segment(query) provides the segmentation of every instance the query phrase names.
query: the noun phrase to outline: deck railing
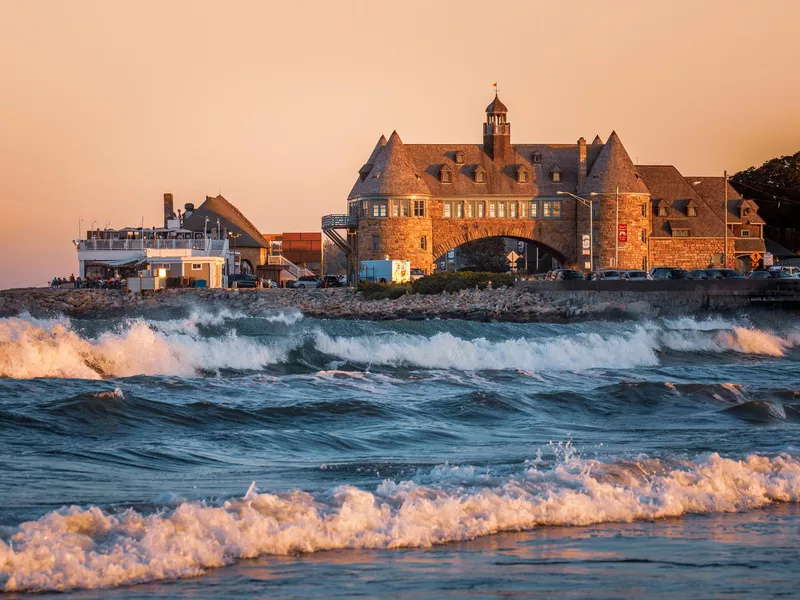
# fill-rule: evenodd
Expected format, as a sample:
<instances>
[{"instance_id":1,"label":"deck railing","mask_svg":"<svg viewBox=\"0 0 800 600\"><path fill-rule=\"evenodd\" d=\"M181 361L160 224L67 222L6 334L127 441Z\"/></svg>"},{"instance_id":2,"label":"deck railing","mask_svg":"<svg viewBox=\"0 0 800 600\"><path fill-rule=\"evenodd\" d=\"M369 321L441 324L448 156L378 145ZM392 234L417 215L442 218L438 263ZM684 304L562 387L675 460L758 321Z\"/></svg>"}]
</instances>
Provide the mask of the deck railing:
<instances>
[{"instance_id":1,"label":"deck railing","mask_svg":"<svg viewBox=\"0 0 800 600\"><path fill-rule=\"evenodd\" d=\"M346 214L339 214L335 215L327 215L322 217L322 227L323 231L335 229L354 228L358 226L358 217Z\"/></svg>"}]
</instances>

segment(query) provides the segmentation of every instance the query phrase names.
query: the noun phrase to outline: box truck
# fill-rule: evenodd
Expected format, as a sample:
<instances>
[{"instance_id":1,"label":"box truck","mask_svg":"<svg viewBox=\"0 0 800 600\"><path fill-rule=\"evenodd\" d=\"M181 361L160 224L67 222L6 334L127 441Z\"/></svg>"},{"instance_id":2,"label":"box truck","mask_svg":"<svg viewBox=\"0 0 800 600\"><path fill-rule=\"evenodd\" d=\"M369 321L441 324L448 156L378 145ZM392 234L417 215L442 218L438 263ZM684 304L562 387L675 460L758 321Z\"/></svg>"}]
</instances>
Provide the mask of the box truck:
<instances>
[{"instance_id":1,"label":"box truck","mask_svg":"<svg viewBox=\"0 0 800 600\"><path fill-rule=\"evenodd\" d=\"M388 260L369 260L361 261L359 277L361 281L369 282L392 283L406 283L410 281L411 277L411 269L409 260Z\"/></svg>"}]
</instances>

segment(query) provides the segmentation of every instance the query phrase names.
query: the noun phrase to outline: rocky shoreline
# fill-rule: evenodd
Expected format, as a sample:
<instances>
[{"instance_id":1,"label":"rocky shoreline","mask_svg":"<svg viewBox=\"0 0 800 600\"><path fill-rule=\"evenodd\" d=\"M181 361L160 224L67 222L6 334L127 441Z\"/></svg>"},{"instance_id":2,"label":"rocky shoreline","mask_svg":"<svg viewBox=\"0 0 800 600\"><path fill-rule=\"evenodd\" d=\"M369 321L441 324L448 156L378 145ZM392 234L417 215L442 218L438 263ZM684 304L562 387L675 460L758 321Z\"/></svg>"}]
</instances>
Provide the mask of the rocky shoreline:
<instances>
[{"instance_id":1,"label":"rocky shoreline","mask_svg":"<svg viewBox=\"0 0 800 600\"><path fill-rule=\"evenodd\" d=\"M364 300L358 292L348 289L292 290L175 289L146 292L144 296L119 290L55 289L32 288L0 291L0 316L7 317L27 313L35 317L49 317L63 315L70 317L93 318L206 308L216 310L224 308L254 315L276 310L294 309L309 317L339 319L386 320L397 319L460 319L480 321L537 322L561 322L597 318L638 318L658 316L660 309L641 299L628 302L606 301L597 297L578 298L558 292L538 292L527 289L507 288L481 290L466 290L452 294L428 295L408 295L392 300Z\"/></svg>"}]
</instances>

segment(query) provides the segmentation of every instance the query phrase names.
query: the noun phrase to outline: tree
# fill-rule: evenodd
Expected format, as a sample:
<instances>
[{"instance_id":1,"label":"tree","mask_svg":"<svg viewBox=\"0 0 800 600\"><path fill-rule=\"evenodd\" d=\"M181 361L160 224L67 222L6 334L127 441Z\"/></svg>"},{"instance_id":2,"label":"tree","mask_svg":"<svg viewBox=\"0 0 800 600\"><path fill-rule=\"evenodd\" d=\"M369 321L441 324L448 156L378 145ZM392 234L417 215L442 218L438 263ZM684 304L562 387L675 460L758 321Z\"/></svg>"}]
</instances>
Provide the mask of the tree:
<instances>
[{"instance_id":1,"label":"tree","mask_svg":"<svg viewBox=\"0 0 800 600\"><path fill-rule=\"evenodd\" d=\"M345 252L329 239L325 239L323 247L325 268L326 274L347 274L347 258Z\"/></svg>"},{"instance_id":2,"label":"tree","mask_svg":"<svg viewBox=\"0 0 800 600\"><path fill-rule=\"evenodd\" d=\"M460 253L465 262L477 271L502 273L509 271L509 264L506 257L507 253L505 243L503 238L485 238L465 243L460 249Z\"/></svg>"},{"instance_id":3,"label":"tree","mask_svg":"<svg viewBox=\"0 0 800 600\"><path fill-rule=\"evenodd\" d=\"M793 155L774 158L766 162L760 167L751 167L730 177L732 185L742 196L756 200L759 204L759 214L766 222L766 236L797 252L800 248L800 174L800 151Z\"/></svg>"}]
</instances>

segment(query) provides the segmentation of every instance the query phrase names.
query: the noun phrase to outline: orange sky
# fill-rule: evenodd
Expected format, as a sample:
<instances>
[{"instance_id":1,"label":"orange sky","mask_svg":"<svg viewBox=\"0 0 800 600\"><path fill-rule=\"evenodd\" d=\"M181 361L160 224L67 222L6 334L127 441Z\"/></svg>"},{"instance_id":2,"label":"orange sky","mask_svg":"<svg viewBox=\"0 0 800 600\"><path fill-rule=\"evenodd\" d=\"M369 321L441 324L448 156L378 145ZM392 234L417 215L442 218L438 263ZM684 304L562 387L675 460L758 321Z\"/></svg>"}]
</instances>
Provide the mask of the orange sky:
<instances>
[{"instance_id":1,"label":"orange sky","mask_svg":"<svg viewBox=\"0 0 800 600\"><path fill-rule=\"evenodd\" d=\"M178 206L221 192L264 231L318 230L320 215L345 211L345 196L380 134L397 130L405 142L481 142L481 123L496 80L513 126L512 142L572 142L617 130L635 162L675 164L685 175L712 175L760 164L766 159L800 150L799 1L540 2L310 1L277 2L0 0L0 81L0 177L4 208L0 239L0 288L34 285L78 270L72 243L80 216L88 226L159 224L163 191L173 191Z\"/></svg>"}]
</instances>

